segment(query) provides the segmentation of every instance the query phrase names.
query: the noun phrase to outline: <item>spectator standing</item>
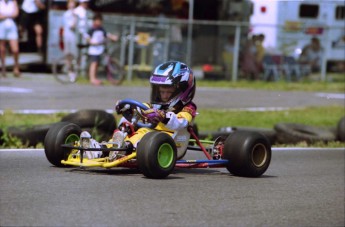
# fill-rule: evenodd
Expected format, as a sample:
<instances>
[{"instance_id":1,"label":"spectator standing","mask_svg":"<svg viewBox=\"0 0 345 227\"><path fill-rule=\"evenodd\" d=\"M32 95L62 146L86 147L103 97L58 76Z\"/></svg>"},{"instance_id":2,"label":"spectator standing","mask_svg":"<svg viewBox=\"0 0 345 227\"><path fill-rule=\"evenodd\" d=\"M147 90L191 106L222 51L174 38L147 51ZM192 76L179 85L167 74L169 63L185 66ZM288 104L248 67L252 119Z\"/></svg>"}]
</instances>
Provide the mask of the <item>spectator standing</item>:
<instances>
[{"instance_id":1,"label":"spectator standing","mask_svg":"<svg viewBox=\"0 0 345 227\"><path fill-rule=\"evenodd\" d=\"M256 39L255 43L256 49L256 59L257 67L260 73L261 72L263 71L263 58L265 54L265 49L263 45L264 40L265 38L264 34L259 34Z\"/></svg>"},{"instance_id":2,"label":"spectator standing","mask_svg":"<svg viewBox=\"0 0 345 227\"><path fill-rule=\"evenodd\" d=\"M83 38L83 36L88 30L90 26L89 19L92 18L92 13L89 9L89 0L80 0L77 2L79 2L78 6L74 9L74 12L77 16L78 21L77 22L77 29L80 35L82 35L79 37Z\"/></svg>"},{"instance_id":3,"label":"spectator standing","mask_svg":"<svg viewBox=\"0 0 345 227\"><path fill-rule=\"evenodd\" d=\"M90 9L89 11L89 0L78 0L79 4L78 5L74 10L75 15L77 15L77 32L78 36L77 40L79 44L87 44L86 36L85 36L90 27L89 19L92 18L92 13ZM87 65L86 64L87 60L85 57L86 53L84 49L80 49L77 56L81 56L81 68L85 73Z\"/></svg>"},{"instance_id":4,"label":"spectator standing","mask_svg":"<svg viewBox=\"0 0 345 227\"><path fill-rule=\"evenodd\" d=\"M118 40L118 36L108 33L107 33L103 27L103 19L101 14L98 13L94 15L93 20L93 26L88 32L86 36L87 41L89 45L88 52L90 64L89 69L89 75L90 83L97 86L97 85L101 85L103 83L98 79L97 78L97 71L99 63L103 54L105 50L105 43L107 39L109 39L113 41L117 41Z\"/></svg>"},{"instance_id":5,"label":"spectator standing","mask_svg":"<svg viewBox=\"0 0 345 227\"><path fill-rule=\"evenodd\" d=\"M255 36L254 35L252 39L248 39L246 43L245 44L243 52L241 58L241 66L245 77L247 77L247 79L255 79L255 80L259 79L259 70L257 66L256 59L256 52L255 41L257 37Z\"/></svg>"},{"instance_id":6,"label":"spectator standing","mask_svg":"<svg viewBox=\"0 0 345 227\"><path fill-rule=\"evenodd\" d=\"M18 5L16 0L0 0L0 46L1 68L2 77L6 77L6 68L5 64L6 48L6 42L9 42L11 51L13 55L14 61L13 73L15 77L20 77L19 62L19 53L18 36L18 32L17 27L13 19L18 16L19 12Z\"/></svg>"},{"instance_id":7,"label":"spectator standing","mask_svg":"<svg viewBox=\"0 0 345 227\"><path fill-rule=\"evenodd\" d=\"M226 79L230 79L230 76L232 72L233 61L234 51L234 37L231 35L227 37L227 40L224 46L222 54L223 65L224 67L225 77Z\"/></svg>"},{"instance_id":8,"label":"spectator standing","mask_svg":"<svg viewBox=\"0 0 345 227\"><path fill-rule=\"evenodd\" d=\"M37 51L42 54L43 36L43 25L44 11L46 7L44 1L42 0L24 0L21 7L22 11L21 19L20 24L20 30L21 34L26 30L29 34L32 28L33 29L35 34L35 40Z\"/></svg>"},{"instance_id":9,"label":"spectator standing","mask_svg":"<svg viewBox=\"0 0 345 227\"><path fill-rule=\"evenodd\" d=\"M64 31L63 35L64 47L64 53L67 58L67 65L69 70L70 78L75 78L75 75L72 75L73 73L71 69L72 65L72 60L77 57L77 43L76 32L77 20L78 20L77 16L74 11L76 5L74 0L69 0L67 3L67 10L63 15L63 19Z\"/></svg>"}]
</instances>

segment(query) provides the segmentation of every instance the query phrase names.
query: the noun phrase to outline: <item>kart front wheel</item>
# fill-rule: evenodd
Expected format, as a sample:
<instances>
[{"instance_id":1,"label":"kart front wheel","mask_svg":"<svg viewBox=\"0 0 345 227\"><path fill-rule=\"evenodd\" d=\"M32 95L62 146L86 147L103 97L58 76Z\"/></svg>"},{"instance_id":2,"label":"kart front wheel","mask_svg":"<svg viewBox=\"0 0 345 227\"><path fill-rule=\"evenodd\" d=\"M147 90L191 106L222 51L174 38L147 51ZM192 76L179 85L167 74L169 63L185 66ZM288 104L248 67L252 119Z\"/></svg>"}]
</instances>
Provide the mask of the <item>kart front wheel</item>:
<instances>
[{"instance_id":1,"label":"kart front wheel","mask_svg":"<svg viewBox=\"0 0 345 227\"><path fill-rule=\"evenodd\" d=\"M259 177L266 171L269 166L271 158L271 147L269 142L267 138L263 135L257 132L236 131L228 136L225 142L223 152L222 159L228 159L229 161L226 167L230 173L238 176L249 177Z\"/></svg>"},{"instance_id":2,"label":"kart front wheel","mask_svg":"<svg viewBox=\"0 0 345 227\"><path fill-rule=\"evenodd\" d=\"M53 125L48 131L44 141L44 147L46 156L49 162L54 165L59 167L63 167L66 165L61 164L61 160L66 160L70 152L61 146L63 144L72 144L76 141L79 141L79 137L82 130L78 125L72 123L64 122L60 122Z\"/></svg>"},{"instance_id":3,"label":"kart front wheel","mask_svg":"<svg viewBox=\"0 0 345 227\"><path fill-rule=\"evenodd\" d=\"M155 132L150 132L144 136L138 144L137 151L137 160L139 168L145 176L149 178L160 179L167 177L173 170L176 164L177 150L175 143L171 136L165 133L161 132L153 131Z\"/></svg>"}]
</instances>

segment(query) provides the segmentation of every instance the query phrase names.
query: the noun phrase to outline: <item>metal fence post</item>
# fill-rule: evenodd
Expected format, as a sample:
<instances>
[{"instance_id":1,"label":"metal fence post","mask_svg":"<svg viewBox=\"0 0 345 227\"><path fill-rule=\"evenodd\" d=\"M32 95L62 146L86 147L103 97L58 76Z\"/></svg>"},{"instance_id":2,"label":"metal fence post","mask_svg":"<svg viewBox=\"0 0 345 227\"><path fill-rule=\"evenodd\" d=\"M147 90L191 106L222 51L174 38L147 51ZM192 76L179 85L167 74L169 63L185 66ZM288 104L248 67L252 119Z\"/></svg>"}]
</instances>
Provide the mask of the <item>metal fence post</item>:
<instances>
[{"instance_id":1,"label":"metal fence post","mask_svg":"<svg viewBox=\"0 0 345 227\"><path fill-rule=\"evenodd\" d=\"M323 52L321 62L321 70L320 68L321 74L321 81L325 81L326 79L326 75L327 61L325 56L327 55L328 57L328 53L327 53L329 50L327 46L325 45L323 45ZM324 44L325 42L326 44L329 42L327 42L329 38L329 31L327 27L325 30L326 33L325 40Z\"/></svg>"},{"instance_id":2,"label":"metal fence post","mask_svg":"<svg viewBox=\"0 0 345 227\"><path fill-rule=\"evenodd\" d=\"M194 4L194 0L190 0L189 3L189 9L188 26L188 32L187 49L187 56L186 63L189 65L191 65L191 61L192 47L192 42L193 24L193 14Z\"/></svg>"},{"instance_id":3,"label":"metal fence post","mask_svg":"<svg viewBox=\"0 0 345 227\"><path fill-rule=\"evenodd\" d=\"M237 81L238 75L238 67L239 55L240 43L241 25L236 25L235 34L234 52L233 60L232 73L232 81L235 82Z\"/></svg>"},{"instance_id":4,"label":"metal fence post","mask_svg":"<svg viewBox=\"0 0 345 227\"><path fill-rule=\"evenodd\" d=\"M130 27L129 44L128 64L127 79L129 81L133 80L132 79L133 71L133 64L134 50L135 32L135 26L136 26L134 17L132 17Z\"/></svg>"}]
</instances>

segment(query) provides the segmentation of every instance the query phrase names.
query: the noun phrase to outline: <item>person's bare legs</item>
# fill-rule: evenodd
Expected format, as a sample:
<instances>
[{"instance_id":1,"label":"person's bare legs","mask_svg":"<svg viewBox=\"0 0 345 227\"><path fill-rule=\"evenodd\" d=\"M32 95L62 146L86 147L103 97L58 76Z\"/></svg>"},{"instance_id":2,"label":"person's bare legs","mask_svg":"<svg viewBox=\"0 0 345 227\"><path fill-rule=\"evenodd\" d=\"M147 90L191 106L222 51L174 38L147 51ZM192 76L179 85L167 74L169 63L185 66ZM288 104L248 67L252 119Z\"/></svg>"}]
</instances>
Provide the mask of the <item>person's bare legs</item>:
<instances>
[{"instance_id":1,"label":"person's bare legs","mask_svg":"<svg viewBox=\"0 0 345 227\"><path fill-rule=\"evenodd\" d=\"M39 53L43 52L42 51L42 46L43 38L42 40L43 29L41 25L39 24L35 24L34 27L35 35L36 45Z\"/></svg>"},{"instance_id":2,"label":"person's bare legs","mask_svg":"<svg viewBox=\"0 0 345 227\"><path fill-rule=\"evenodd\" d=\"M14 60L14 64L13 71L15 77L19 77L20 76L19 59L19 47L18 40L10 40L9 42L11 51L13 55Z\"/></svg>"},{"instance_id":3,"label":"person's bare legs","mask_svg":"<svg viewBox=\"0 0 345 227\"><path fill-rule=\"evenodd\" d=\"M1 73L3 77L6 77L5 59L6 49L6 41L4 40L0 40L0 50L1 66Z\"/></svg>"},{"instance_id":4,"label":"person's bare legs","mask_svg":"<svg viewBox=\"0 0 345 227\"><path fill-rule=\"evenodd\" d=\"M89 75L90 83L92 83L94 85L100 85L101 83L101 81L97 79L97 74L96 76L98 66L98 62L94 61L90 63L89 71Z\"/></svg>"}]
</instances>

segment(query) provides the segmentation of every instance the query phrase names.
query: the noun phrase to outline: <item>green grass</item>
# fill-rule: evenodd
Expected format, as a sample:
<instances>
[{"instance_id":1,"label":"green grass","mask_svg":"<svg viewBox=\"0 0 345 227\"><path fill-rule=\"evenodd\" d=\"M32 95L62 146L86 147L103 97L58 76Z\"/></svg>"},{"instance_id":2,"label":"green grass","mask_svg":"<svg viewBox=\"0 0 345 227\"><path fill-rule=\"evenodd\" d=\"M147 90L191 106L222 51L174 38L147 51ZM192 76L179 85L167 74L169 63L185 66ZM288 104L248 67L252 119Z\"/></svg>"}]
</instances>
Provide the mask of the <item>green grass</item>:
<instances>
[{"instance_id":1,"label":"green grass","mask_svg":"<svg viewBox=\"0 0 345 227\"><path fill-rule=\"evenodd\" d=\"M48 124L60 121L62 117L63 116L67 114L65 113L49 114L43 114L45 115L39 114L16 114L9 110L6 110L2 116L0 113L0 128L2 129L6 129L7 127L16 126L28 126L44 124Z\"/></svg>"},{"instance_id":2,"label":"green grass","mask_svg":"<svg viewBox=\"0 0 345 227\"><path fill-rule=\"evenodd\" d=\"M195 120L200 131L215 131L224 126L237 127L249 127L273 129L274 125L281 122L298 123L320 127L335 128L338 122L345 114L344 106L330 106L326 107L311 107L296 109L291 109L280 111L272 111L256 112L244 111L230 110L198 109L199 113ZM10 111L6 111L3 115L0 115L0 128L6 132L6 129L11 126L29 126L33 125L54 123L60 121L62 116L66 115L66 113L51 114L45 115L23 114L16 114ZM10 138L6 133L3 137L5 144L1 147L26 147L14 138ZM314 144L314 146L341 147L345 147L345 143L334 142L327 144ZM116 115L116 120L121 117Z\"/></svg>"},{"instance_id":3,"label":"green grass","mask_svg":"<svg viewBox=\"0 0 345 227\"><path fill-rule=\"evenodd\" d=\"M221 127L226 126L269 128L273 128L275 124L282 122L297 123L323 127L336 127L337 124L341 117L345 115L345 111L343 106L330 106L326 107L311 107L296 109L291 109L279 111L266 111L260 112L221 110L202 109L198 110L199 114L196 118L195 122L198 124L200 130L216 130Z\"/></svg>"}]
</instances>

